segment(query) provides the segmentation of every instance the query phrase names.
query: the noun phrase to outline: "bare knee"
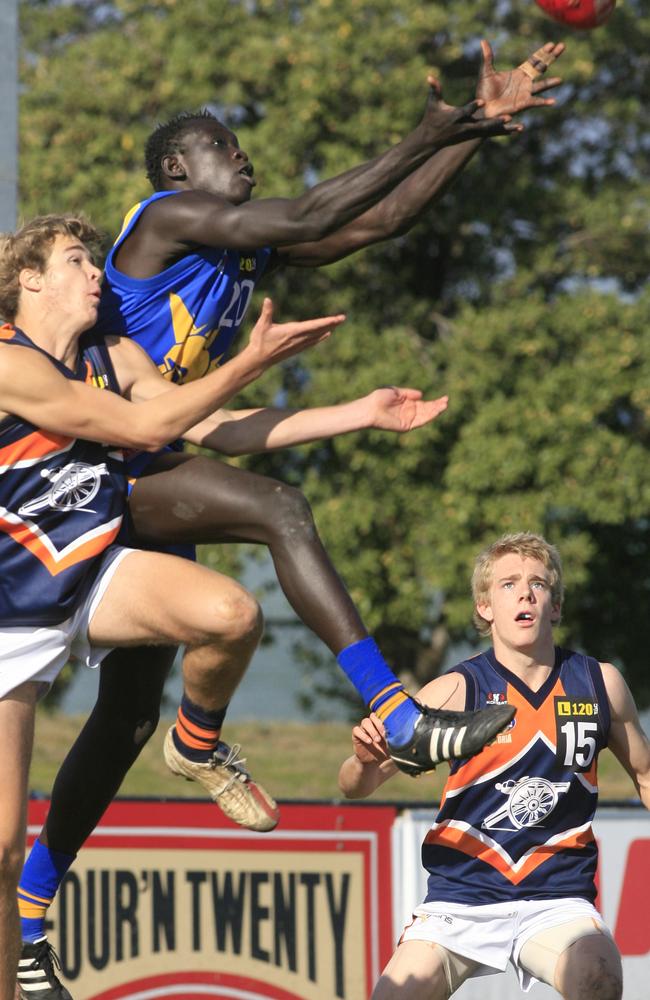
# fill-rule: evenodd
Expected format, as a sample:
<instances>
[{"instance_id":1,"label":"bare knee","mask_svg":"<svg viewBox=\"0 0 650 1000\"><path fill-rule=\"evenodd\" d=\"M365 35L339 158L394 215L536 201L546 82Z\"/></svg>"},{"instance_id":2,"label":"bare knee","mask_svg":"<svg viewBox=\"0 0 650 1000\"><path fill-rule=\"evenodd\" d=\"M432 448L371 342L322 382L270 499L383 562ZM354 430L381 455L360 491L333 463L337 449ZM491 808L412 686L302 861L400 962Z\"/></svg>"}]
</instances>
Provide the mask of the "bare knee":
<instances>
[{"instance_id":1,"label":"bare knee","mask_svg":"<svg viewBox=\"0 0 650 1000\"><path fill-rule=\"evenodd\" d=\"M612 939L604 934L583 937L572 943L560 957L557 968L556 987L565 1000L621 1000L623 987L622 980L622 969L620 956Z\"/></svg>"},{"instance_id":2,"label":"bare knee","mask_svg":"<svg viewBox=\"0 0 650 1000\"><path fill-rule=\"evenodd\" d=\"M451 994L444 958L449 953L434 943L422 940L408 940L399 944L385 968L374 989L371 1000L447 1000Z\"/></svg>"},{"instance_id":3,"label":"bare knee","mask_svg":"<svg viewBox=\"0 0 650 1000\"><path fill-rule=\"evenodd\" d=\"M611 970L602 970L595 967L588 969L583 969L570 989L561 993L566 1000L621 1000L623 987L621 975Z\"/></svg>"},{"instance_id":4,"label":"bare knee","mask_svg":"<svg viewBox=\"0 0 650 1000\"><path fill-rule=\"evenodd\" d=\"M273 527L276 533L286 541L296 543L301 537L306 536L312 537L316 532L311 506L302 491L277 481L274 485L273 500Z\"/></svg>"},{"instance_id":5,"label":"bare knee","mask_svg":"<svg viewBox=\"0 0 650 1000\"><path fill-rule=\"evenodd\" d=\"M264 620L260 606L252 594L239 585L233 583L231 587L216 598L214 606L214 612L215 633L220 641L235 644L243 642L250 643L258 643L262 636Z\"/></svg>"}]
</instances>

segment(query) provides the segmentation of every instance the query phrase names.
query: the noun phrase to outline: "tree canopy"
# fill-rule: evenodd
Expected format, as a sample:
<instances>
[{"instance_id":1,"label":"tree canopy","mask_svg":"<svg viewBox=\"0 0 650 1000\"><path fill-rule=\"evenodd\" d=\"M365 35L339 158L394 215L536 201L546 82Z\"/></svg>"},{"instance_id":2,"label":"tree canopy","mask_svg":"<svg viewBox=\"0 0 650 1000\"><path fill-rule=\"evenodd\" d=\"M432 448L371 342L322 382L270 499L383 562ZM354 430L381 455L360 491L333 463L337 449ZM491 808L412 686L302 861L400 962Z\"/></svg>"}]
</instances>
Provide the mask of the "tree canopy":
<instances>
[{"instance_id":1,"label":"tree canopy","mask_svg":"<svg viewBox=\"0 0 650 1000\"><path fill-rule=\"evenodd\" d=\"M301 484L313 505L319 528L368 625L416 684L438 667L448 644L470 635L469 573L476 550L505 530L537 529L561 547L568 591L560 639L624 666L639 702L650 703L650 681L644 660L650 637L650 475L646 464L650 407L649 206L647 102L650 91L650 13L641 0L625 0L606 26L591 32L564 32L529 0L426 2L411 0L127 0L22 0L21 213L84 209L106 232L115 233L129 205L149 193L142 165L142 145L151 128L180 110L207 106L233 128L257 167L257 196L298 194L304 186L352 166L398 140L416 123L424 104L428 69L440 75L446 100L462 104L474 94L481 36L493 42L498 68L516 65L544 41L564 38L568 49L556 67L564 79L556 107L528 114L523 135L485 142L449 192L409 234L317 271L295 269L269 282L279 318L345 310L349 321L327 344L247 390L242 403L271 402L280 391L291 406L318 405L362 394L381 384L415 385L429 395L450 394L450 410L431 427L400 438L373 431L247 461L248 466Z\"/></svg>"}]
</instances>

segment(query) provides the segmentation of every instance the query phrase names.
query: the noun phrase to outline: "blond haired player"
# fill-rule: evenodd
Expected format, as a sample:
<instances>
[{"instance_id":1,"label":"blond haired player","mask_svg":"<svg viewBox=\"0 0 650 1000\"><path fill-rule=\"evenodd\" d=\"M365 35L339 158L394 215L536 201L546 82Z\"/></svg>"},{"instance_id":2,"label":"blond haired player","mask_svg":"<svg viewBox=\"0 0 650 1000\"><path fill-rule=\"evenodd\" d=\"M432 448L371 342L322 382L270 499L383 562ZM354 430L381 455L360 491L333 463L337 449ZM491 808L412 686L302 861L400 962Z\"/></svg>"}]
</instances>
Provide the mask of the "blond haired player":
<instances>
[{"instance_id":1,"label":"blond haired player","mask_svg":"<svg viewBox=\"0 0 650 1000\"><path fill-rule=\"evenodd\" d=\"M567 1000L621 1000L622 974L619 952L594 904L597 849L591 826L597 802L597 757L608 745L631 776L643 803L650 808L650 743L641 729L633 697L616 667L554 645L553 627L560 619L563 595L561 562L556 549L536 534L518 533L501 537L478 556L472 580L476 622L493 646L424 686L418 696L426 705L456 709L508 703L518 708L510 729L473 759L452 763L438 814L423 844L422 858L429 875L426 900L417 907L373 993L373 1000L446 1000L468 978L500 972L512 963L524 992L537 980L553 987ZM395 764L387 758L380 720L371 716L353 730L353 753L340 768L339 785L348 798L366 797L395 773Z\"/></svg>"}]
</instances>

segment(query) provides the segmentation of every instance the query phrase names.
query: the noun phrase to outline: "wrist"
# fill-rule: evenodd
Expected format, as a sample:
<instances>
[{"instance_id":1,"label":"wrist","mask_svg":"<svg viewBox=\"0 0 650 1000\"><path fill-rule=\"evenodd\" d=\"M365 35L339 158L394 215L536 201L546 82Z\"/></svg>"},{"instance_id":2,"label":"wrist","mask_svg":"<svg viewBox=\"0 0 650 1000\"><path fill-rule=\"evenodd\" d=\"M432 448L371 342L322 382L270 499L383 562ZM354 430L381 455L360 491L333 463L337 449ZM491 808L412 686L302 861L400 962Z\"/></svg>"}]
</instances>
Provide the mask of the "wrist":
<instances>
[{"instance_id":1,"label":"wrist","mask_svg":"<svg viewBox=\"0 0 650 1000\"><path fill-rule=\"evenodd\" d=\"M263 374L270 364L269 360L264 358L261 352L248 344L245 348L226 363L233 366L237 374L239 374L248 381L254 380Z\"/></svg>"},{"instance_id":2,"label":"wrist","mask_svg":"<svg viewBox=\"0 0 650 1000\"><path fill-rule=\"evenodd\" d=\"M365 430L375 427L376 407L373 402L373 392L367 395L354 400L347 404L347 408L349 417L349 424L352 430Z\"/></svg>"},{"instance_id":3,"label":"wrist","mask_svg":"<svg viewBox=\"0 0 650 1000\"><path fill-rule=\"evenodd\" d=\"M415 129L413 134L419 133L417 140L419 146L424 148L429 156L444 146L444 142L441 138L439 129L434 127L423 119Z\"/></svg>"}]
</instances>

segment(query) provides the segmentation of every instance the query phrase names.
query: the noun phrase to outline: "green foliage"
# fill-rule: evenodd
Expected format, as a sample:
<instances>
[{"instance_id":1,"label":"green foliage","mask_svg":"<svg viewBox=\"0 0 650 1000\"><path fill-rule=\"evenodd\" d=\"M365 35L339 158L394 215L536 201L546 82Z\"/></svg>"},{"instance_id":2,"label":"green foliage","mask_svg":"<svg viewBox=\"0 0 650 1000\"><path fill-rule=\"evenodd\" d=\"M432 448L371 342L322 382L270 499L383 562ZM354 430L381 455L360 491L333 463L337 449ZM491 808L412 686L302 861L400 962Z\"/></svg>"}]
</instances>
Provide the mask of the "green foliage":
<instances>
[{"instance_id":1,"label":"green foliage","mask_svg":"<svg viewBox=\"0 0 650 1000\"><path fill-rule=\"evenodd\" d=\"M396 663L422 680L438 663L448 642L465 637L471 615L467 578L476 549L500 531L523 527L543 531L562 548L569 588L561 639L624 663L640 701L650 702L644 658L648 642L650 476L648 470L650 260L647 101L650 84L650 13L641 0L625 0L604 29L568 35L557 108L527 114L524 135L485 144L441 203L407 237L371 249L327 269L278 276L272 287L279 318L346 309L349 324L307 358L246 391L245 401L260 403L282 389L292 405L315 405L359 395L388 382L450 395L450 411L433 426L403 438L368 432L291 453L252 458L248 466L302 484L314 506L320 529L369 626L389 649ZM22 214L83 207L106 231L116 232L125 209L147 192L140 149L153 124L183 109L209 105L232 125L257 166L260 196L297 194L306 184L345 169L396 141L416 122L423 106L427 68L440 73L446 99L459 104L472 97L481 35L493 40L498 66L515 65L546 39L560 39L562 31L529 0L457 0L453 3L389 0L168 0L65 3L23 0Z\"/></svg>"}]
</instances>

